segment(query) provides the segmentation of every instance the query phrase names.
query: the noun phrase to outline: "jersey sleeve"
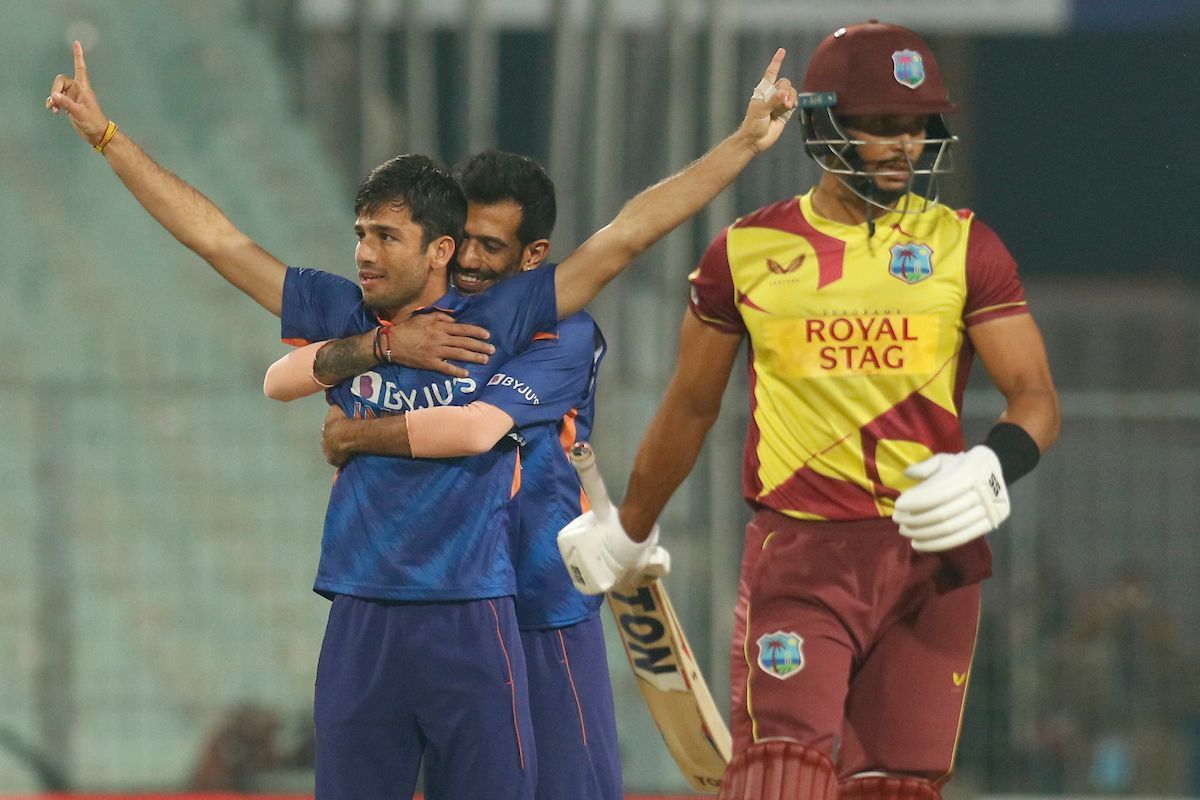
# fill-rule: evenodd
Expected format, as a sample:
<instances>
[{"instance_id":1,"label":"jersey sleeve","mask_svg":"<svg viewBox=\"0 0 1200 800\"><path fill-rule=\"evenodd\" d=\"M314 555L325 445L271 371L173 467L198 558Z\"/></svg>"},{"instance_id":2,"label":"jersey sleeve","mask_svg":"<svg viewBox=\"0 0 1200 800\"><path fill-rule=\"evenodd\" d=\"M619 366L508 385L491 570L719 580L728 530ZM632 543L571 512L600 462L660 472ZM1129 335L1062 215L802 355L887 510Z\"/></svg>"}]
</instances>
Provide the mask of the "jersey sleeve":
<instances>
[{"instance_id":1,"label":"jersey sleeve","mask_svg":"<svg viewBox=\"0 0 1200 800\"><path fill-rule=\"evenodd\" d=\"M724 332L740 334L745 333L745 326L737 307L737 294L730 268L727 247L727 227L711 242L696 269L689 275L690 291L689 309L703 322Z\"/></svg>"},{"instance_id":2,"label":"jersey sleeve","mask_svg":"<svg viewBox=\"0 0 1200 800\"><path fill-rule=\"evenodd\" d=\"M542 332L553 332L557 327L557 299L554 280L557 264L549 264L523 273L498 283L483 294L472 297L486 297L487 307L493 311L486 326L494 338L499 335L522 345L532 340L535 334ZM497 330L495 326L502 326L503 330Z\"/></svg>"},{"instance_id":3,"label":"jersey sleeve","mask_svg":"<svg viewBox=\"0 0 1200 800\"><path fill-rule=\"evenodd\" d=\"M964 321L970 326L1001 317L1028 312L1024 290L1018 275L1016 262L995 232L976 218L971 222L966 263L967 299L964 309Z\"/></svg>"},{"instance_id":4,"label":"jersey sleeve","mask_svg":"<svg viewBox=\"0 0 1200 800\"><path fill-rule=\"evenodd\" d=\"M288 267L285 277L281 316L281 338L288 343L298 345L340 337L361 331L350 323L361 310L362 294L357 284L341 276L318 270Z\"/></svg>"},{"instance_id":5,"label":"jersey sleeve","mask_svg":"<svg viewBox=\"0 0 1200 800\"><path fill-rule=\"evenodd\" d=\"M487 383L479 399L502 409L512 417L518 428L558 421L571 410L581 408L593 391L600 363L605 353L605 342L597 326L587 315L576 315L561 324L556 337L540 336L524 352L507 362Z\"/></svg>"}]
</instances>

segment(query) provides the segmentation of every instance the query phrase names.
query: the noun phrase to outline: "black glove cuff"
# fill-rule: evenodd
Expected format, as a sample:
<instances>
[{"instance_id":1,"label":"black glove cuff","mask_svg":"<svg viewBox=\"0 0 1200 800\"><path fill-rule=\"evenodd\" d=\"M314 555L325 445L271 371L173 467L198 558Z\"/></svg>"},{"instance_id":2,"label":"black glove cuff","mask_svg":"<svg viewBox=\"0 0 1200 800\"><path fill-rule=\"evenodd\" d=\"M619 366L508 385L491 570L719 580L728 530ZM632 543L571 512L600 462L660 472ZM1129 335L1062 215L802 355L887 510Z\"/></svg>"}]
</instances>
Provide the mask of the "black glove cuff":
<instances>
[{"instance_id":1,"label":"black glove cuff","mask_svg":"<svg viewBox=\"0 0 1200 800\"><path fill-rule=\"evenodd\" d=\"M995 452L1000 463L1006 484L1010 486L1020 478L1032 471L1038 463L1041 454L1038 446L1031 436L1021 426L1008 422L999 422L991 429L984 443Z\"/></svg>"}]
</instances>

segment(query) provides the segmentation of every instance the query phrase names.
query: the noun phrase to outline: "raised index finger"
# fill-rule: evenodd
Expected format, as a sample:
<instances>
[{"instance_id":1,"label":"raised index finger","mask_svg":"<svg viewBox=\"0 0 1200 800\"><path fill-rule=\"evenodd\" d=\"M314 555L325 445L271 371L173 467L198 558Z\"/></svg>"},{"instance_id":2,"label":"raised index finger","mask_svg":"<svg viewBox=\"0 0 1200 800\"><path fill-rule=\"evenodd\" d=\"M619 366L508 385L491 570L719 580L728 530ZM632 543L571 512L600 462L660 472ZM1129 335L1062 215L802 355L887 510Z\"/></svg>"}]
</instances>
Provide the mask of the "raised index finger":
<instances>
[{"instance_id":1,"label":"raised index finger","mask_svg":"<svg viewBox=\"0 0 1200 800\"><path fill-rule=\"evenodd\" d=\"M774 84L777 79L782 62L786 54L785 48L778 48L775 53L771 61L768 65L764 73L763 80L770 84Z\"/></svg>"},{"instance_id":2,"label":"raised index finger","mask_svg":"<svg viewBox=\"0 0 1200 800\"><path fill-rule=\"evenodd\" d=\"M74 77L77 82L87 85L88 80L87 75L87 69L81 44L77 39L73 44L74 67L75 73Z\"/></svg>"}]
</instances>

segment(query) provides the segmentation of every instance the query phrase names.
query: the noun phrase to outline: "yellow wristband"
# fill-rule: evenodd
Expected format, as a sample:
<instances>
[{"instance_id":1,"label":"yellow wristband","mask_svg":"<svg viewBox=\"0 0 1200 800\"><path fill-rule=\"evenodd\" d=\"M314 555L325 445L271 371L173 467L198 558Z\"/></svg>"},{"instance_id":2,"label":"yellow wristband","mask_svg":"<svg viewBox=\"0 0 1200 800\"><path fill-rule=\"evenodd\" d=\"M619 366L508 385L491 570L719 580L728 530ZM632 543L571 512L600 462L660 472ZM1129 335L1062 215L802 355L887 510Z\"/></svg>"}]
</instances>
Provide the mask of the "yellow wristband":
<instances>
[{"instance_id":1,"label":"yellow wristband","mask_svg":"<svg viewBox=\"0 0 1200 800\"><path fill-rule=\"evenodd\" d=\"M116 123L110 120L107 125L106 129L99 142L93 146L94 150L99 153L103 154L105 148L116 134L118 127Z\"/></svg>"}]
</instances>

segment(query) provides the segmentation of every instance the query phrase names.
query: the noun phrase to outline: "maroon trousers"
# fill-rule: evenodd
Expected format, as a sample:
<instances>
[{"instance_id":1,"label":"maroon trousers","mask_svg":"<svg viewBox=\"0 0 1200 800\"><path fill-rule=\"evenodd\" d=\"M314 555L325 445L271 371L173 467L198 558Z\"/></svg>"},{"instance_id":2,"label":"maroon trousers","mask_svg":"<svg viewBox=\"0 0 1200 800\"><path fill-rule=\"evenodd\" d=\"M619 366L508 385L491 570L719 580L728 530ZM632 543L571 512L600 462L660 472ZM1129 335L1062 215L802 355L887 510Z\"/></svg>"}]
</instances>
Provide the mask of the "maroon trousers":
<instances>
[{"instance_id":1,"label":"maroon trousers","mask_svg":"<svg viewBox=\"0 0 1200 800\"><path fill-rule=\"evenodd\" d=\"M808 522L762 509L747 528L732 648L732 729L735 753L764 738L787 737L820 750L833 760L842 779L867 770L914 775L937 783L946 780L952 770L978 625L980 589L978 582L944 591L946 572L942 557L915 553L890 519L843 522Z\"/></svg>"}]
</instances>

